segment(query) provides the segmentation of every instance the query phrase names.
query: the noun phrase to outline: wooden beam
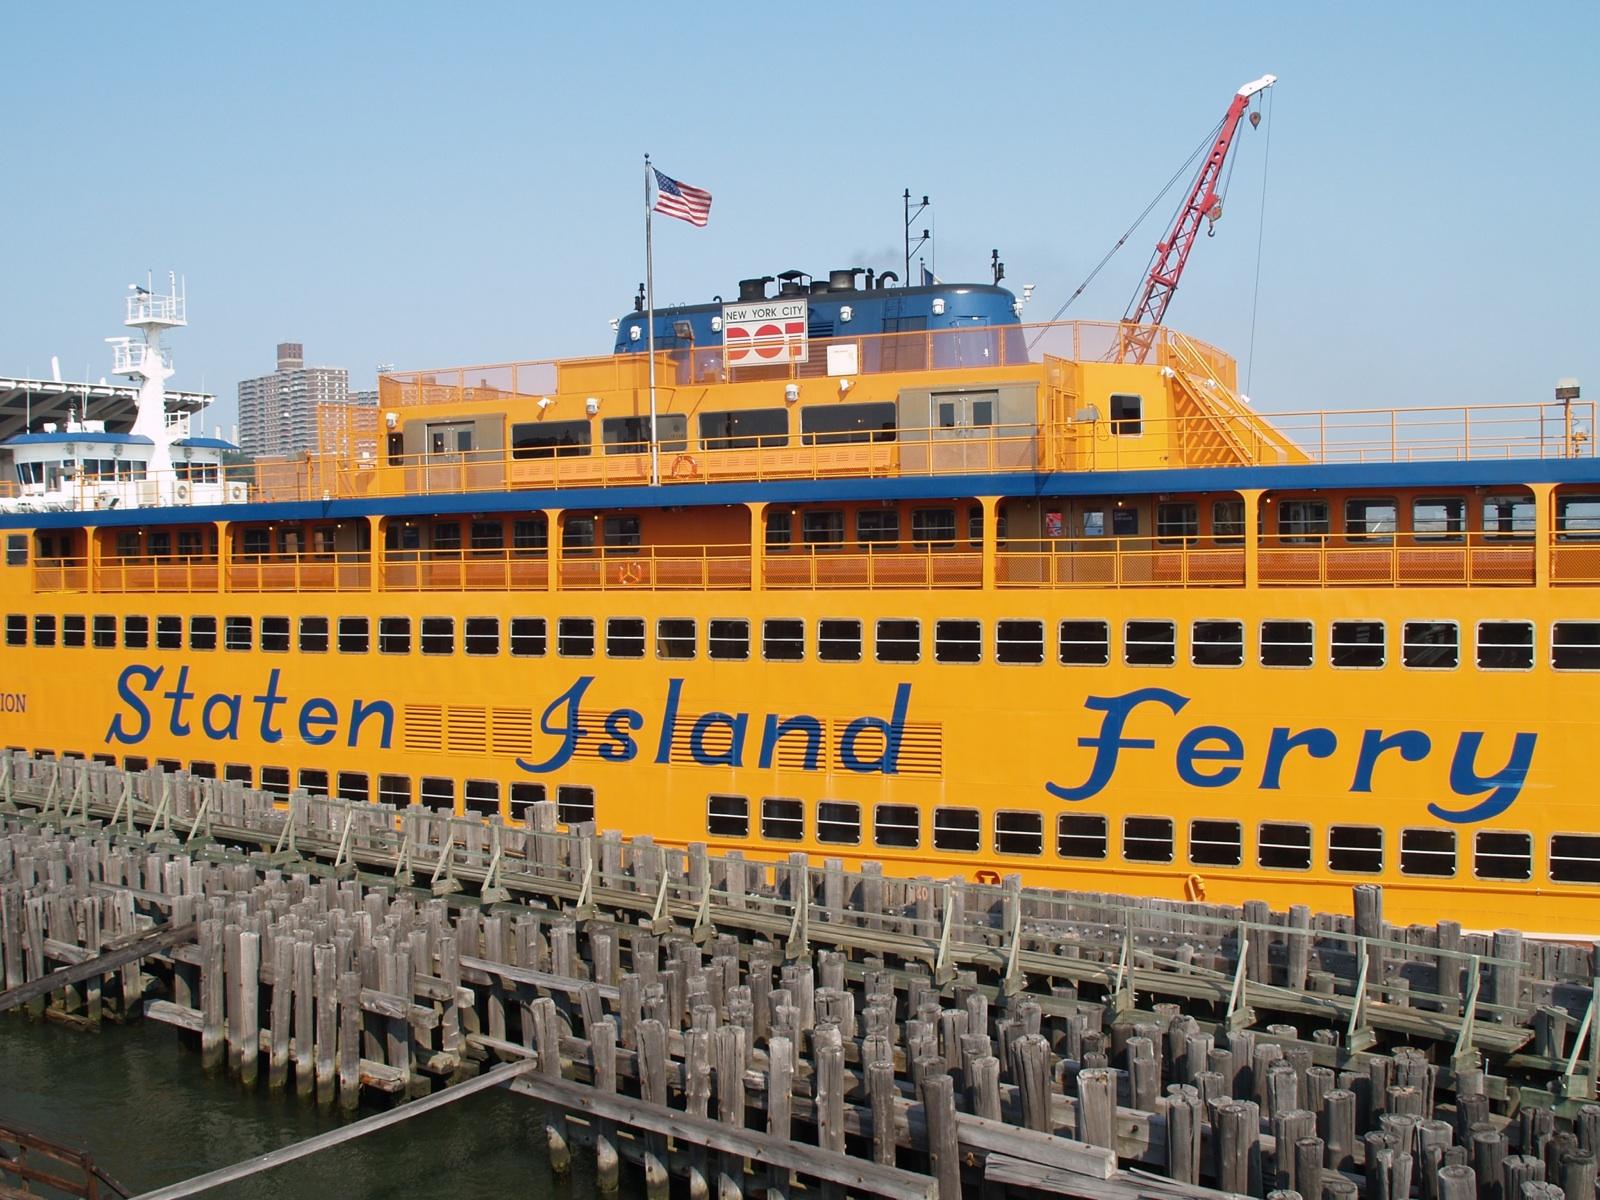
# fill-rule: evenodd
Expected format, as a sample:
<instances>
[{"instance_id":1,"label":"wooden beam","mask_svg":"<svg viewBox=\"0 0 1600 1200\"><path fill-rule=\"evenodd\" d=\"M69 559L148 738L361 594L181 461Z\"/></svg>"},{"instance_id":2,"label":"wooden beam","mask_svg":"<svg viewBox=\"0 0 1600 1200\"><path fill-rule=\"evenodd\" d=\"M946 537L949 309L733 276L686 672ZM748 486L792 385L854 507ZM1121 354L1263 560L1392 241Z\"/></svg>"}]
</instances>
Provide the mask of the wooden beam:
<instances>
[{"instance_id":1,"label":"wooden beam","mask_svg":"<svg viewBox=\"0 0 1600 1200\"><path fill-rule=\"evenodd\" d=\"M55 971L29 982L0 993L0 1013L42 998L55 991L113 971L180 943L192 940L197 936L198 925L192 922L181 926L162 925L131 942L79 963Z\"/></svg>"}]
</instances>

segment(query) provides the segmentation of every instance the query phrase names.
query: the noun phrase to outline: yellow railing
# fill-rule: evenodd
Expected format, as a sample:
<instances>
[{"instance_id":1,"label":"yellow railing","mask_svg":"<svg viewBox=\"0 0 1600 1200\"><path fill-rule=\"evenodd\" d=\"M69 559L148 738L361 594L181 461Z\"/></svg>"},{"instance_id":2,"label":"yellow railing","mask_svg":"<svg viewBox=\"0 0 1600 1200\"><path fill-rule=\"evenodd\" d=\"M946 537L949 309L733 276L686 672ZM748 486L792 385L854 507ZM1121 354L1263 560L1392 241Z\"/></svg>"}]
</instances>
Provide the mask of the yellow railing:
<instances>
[{"instance_id":1,"label":"yellow railing","mask_svg":"<svg viewBox=\"0 0 1600 1200\"><path fill-rule=\"evenodd\" d=\"M290 555L259 554L235 554L227 563L224 590L242 593L326 592L356 592L369 590L371 586L371 556L364 552L343 551Z\"/></svg>"},{"instance_id":2,"label":"yellow railing","mask_svg":"<svg viewBox=\"0 0 1600 1200\"><path fill-rule=\"evenodd\" d=\"M997 556L997 585L1004 588L1192 588L1242 586L1246 579L1243 547L1162 545L1147 538L1107 538L1067 543L1035 543L1036 549L1002 549Z\"/></svg>"},{"instance_id":3,"label":"yellow railing","mask_svg":"<svg viewBox=\"0 0 1600 1200\"><path fill-rule=\"evenodd\" d=\"M1393 536L1310 535L1292 538L1279 536L1265 539L1259 551L1260 583L1265 586L1487 586L1530 585L1535 582L1535 549L1532 538L1520 539L1474 532L1453 539L1405 534Z\"/></svg>"}]
</instances>

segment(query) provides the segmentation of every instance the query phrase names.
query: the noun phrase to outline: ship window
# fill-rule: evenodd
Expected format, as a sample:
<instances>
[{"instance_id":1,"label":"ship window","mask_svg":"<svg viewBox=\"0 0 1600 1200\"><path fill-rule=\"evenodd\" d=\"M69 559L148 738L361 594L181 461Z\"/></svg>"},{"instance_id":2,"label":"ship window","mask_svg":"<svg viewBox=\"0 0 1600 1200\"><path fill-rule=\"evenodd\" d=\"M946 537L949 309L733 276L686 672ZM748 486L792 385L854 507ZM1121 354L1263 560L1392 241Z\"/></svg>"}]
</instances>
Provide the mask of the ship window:
<instances>
[{"instance_id":1,"label":"ship window","mask_svg":"<svg viewBox=\"0 0 1600 1200\"><path fill-rule=\"evenodd\" d=\"M816 837L819 842L830 844L857 845L861 841L861 820L859 803L827 800L818 802L816 824Z\"/></svg>"},{"instance_id":2,"label":"ship window","mask_svg":"<svg viewBox=\"0 0 1600 1200\"><path fill-rule=\"evenodd\" d=\"M1424 497L1415 499L1412 506L1412 530L1415 538L1435 541L1460 541L1465 529L1465 500L1455 497Z\"/></svg>"},{"instance_id":3,"label":"ship window","mask_svg":"<svg viewBox=\"0 0 1600 1200\"><path fill-rule=\"evenodd\" d=\"M263 616L260 623L260 650L267 652L288 652L290 648L290 625L289 618L285 616Z\"/></svg>"},{"instance_id":4,"label":"ship window","mask_svg":"<svg viewBox=\"0 0 1600 1200\"><path fill-rule=\"evenodd\" d=\"M368 774L363 772L340 771L337 777L338 789L338 797L343 800L362 803L368 802L370 798L370 779Z\"/></svg>"},{"instance_id":5,"label":"ship window","mask_svg":"<svg viewBox=\"0 0 1600 1200\"><path fill-rule=\"evenodd\" d=\"M896 543L899 539L899 514L896 509L862 509L856 513L856 535L858 543Z\"/></svg>"},{"instance_id":6,"label":"ship window","mask_svg":"<svg viewBox=\"0 0 1600 1200\"><path fill-rule=\"evenodd\" d=\"M818 623L817 650L819 660L831 662L860 662L862 655L862 624L858 619L820 619Z\"/></svg>"},{"instance_id":7,"label":"ship window","mask_svg":"<svg viewBox=\"0 0 1600 1200\"><path fill-rule=\"evenodd\" d=\"M874 807L874 838L876 846L915 849L920 845L920 810L916 805L893 804L879 804Z\"/></svg>"},{"instance_id":8,"label":"ship window","mask_svg":"<svg viewBox=\"0 0 1600 1200\"><path fill-rule=\"evenodd\" d=\"M244 764L226 764L224 768L224 777L226 781L242 783L248 790L253 784L254 775L252 766Z\"/></svg>"},{"instance_id":9,"label":"ship window","mask_svg":"<svg viewBox=\"0 0 1600 1200\"><path fill-rule=\"evenodd\" d=\"M1130 665L1169 666L1176 662L1176 642L1175 623L1170 621L1150 620L1136 620L1125 623L1124 652L1125 662Z\"/></svg>"},{"instance_id":10,"label":"ship window","mask_svg":"<svg viewBox=\"0 0 1600 1200\"><path fill-rule=\"evenodd\" d=\"M459 522L443 522L432 525L430 532L430 545L432 550L457 552L461 549L461 527Z\"/></svg>"},{"instance_id":11,"label":"ship window","mask_svg":"<svg viewBox=\"0 0 1600 1200\"><path fill-rule=\"evenodd\" d=\"M513 550L523 552L536 551L542 553L548 549L548 527L547 520L542 514L533 518L516 520L513 524L512 541Z\"/></svg>"},{"instance_id":12,"label":"ship window","mask_svg":"<svg viewBox=\"0 0 1600 1200\"><path fill-rule=\"evenodd\" d=\"M745 838L749 836L749 803L747 797L736 795L714 794L707 797L707 831L712 837Z\"/></svg>"},{"instance_id":13,"label":"ship window","mask_svg":"<svg viewBox=\"0 0 1600 1200\"><path fill-rule=\"evenodd\" d=\"M64 647L81 648L86 645L86 618L82 615L69 615L62 616L61 643ZM213 621L212 632L212 646L207 648L214 648L215 638L214 618L206 618Z\"/></svg>"},{"instance_id":14,"label":"ship window","mask_svg":"<svg viewBox=\"0 0 1600 1200\"><path fill-rule=\"evenodd\" d=\"M588 657L593 655L595 650L595 620L587 617L562 617L558 619L557 642L558 655L565 657Z\"/></svg>"},{"instance_id":15,"label":"ship window","mask_svg":"<svg viewBox=\"0 0 1600 1200\"><path fill-rule=\"evenodd\" d=\"M801 413L802 445L816 445L888 441L894 441L897 421L896 405L892 402L844 404L802 408Z\"/></svg>"},{"instance_id":16,"label":"ship window","mask_svg":"<svg viewBox=\"0 0 1600 1200\"><path fill-rule=\"evenodd\" d=\"M402 525L387 525L385 531L385 549L391 552L416 551L420 549L420 527L408 522Z\"/></svg>"},{"instance_id":17,"label":"ship window","mask_svg":"<svg viewBox=\"0 0 1600 1200\"><path fill-rule=\"evenodd\" d=\"M968 506L967 534L969 546L980 549L983 543L984 525L984 516L982 504ZM1003 541L1006 535L1006 514L998 513L996 521L998 537Z\"/></svg>"},{"instance_id":18,"label":"ship window","mask_svg":"<svg viewBox=\"0 0 1600 1200\"><path fill-rule=\"evenodd\" d=\"M121 558L139 557L141 553L141 540L137 530L121 530L116 533L114 555ZM251 546L258 538L260 545L259 553L266 553L269 548L266 530L253 530L245 530L244 540L246 553L251 553Z\"/></svg>"},{"instance_id":19,"label":"ship window","mask_svg":"<svg viewBox=\"0 0 1600 1200\"><path fill-rule=\"evenodd\" d=\"M1310 826L1297 823L1263 822L1258 828L1257 858L1260 867L1287 870L1308 870L1311 866L1312 832Z\"/></svg>"},{"instance_id":20,"label":"ship window","mask_svg":"<svg viewBox=\"0 0 1600 1200\"><path fill-rule=\"evenodd\" d=\"M1382 621L1334 621L1331 627L1331 663L1336 668L1381 668L1385 662L1386 647L1385 628Z\"/></svg>"},{"instance_id":21,"label":"ship window","mask_svg":"<svg viewBox=\"0 0 1600 1200\"><path fill-rule=\"evenodd\" d=\"M844 515L842 511L808 511L802 514L802 540L809 545L838 545L844 542Z\"/></svg>"},{"instance_id":22,"label":"ship window","mask_svg":"<svg viewBox=\"0 0 1600 1200\"><path fill-rule=\"evenodd\" d=\"M995 814L994 846L996 853L1037 856L1043 852L1043 819L1040 813L1025 811L1000 811Z\"/></svg>"},{"instance_id":23,"label":"ship window","mask_svg":"<svg viewBox=\"0 0 1600 1200\"><path fill-rule=\"evenodd\" d=\"M1159 543L1166 544L1191 544L1198 534L1198 507L1191 503L1163 503L1158 505L1156 519L1156 536Z\"/></svg>"},{"instance_id":24,"label":"ship window","mask_svg":"<svg viewBox=\"0 0 1600 1200\"><path fill-rule=\"evenodd\" d=\"M767 550L774 552L786 552L792 544L792 520L793 514L791 510L769 510L765 515L765 543Z\"/></svg>"},{"instance_id":25,"label":"ship window","mask_svg":"<svg viewBox=\"0 0 1600 1200\"><path fill-rule=\"evenodd\" d=\"M1565 541L1589 541L1600 540L1600 496L1590 495L1559 496L1556 501L1555 528L1558 540Z\"/></svg>"},{"instance_id":26,"label":"ship window","mask_svg":"<svg viewBox=\"0 0 1600 1200\"><path fill-rule=\"evenodd\" d=\"M8 535L6 543L6 562L8 566L26 565L28 561L28 541L26 535Z\"/></svg>"},{"instance_id":27,"label":"ship window","mask_svg":"<svg viewBox=\"0 0 1600 1200\"><path fill-rule=\"evenodd\" d=\"M1455 669L1459 664L1459 633L1457 623L1449 621L1407 621L1402 626L1402 661L1406 668L1441 670Z\"/></svg>"},{"instance_id":28,"label":"ship window","mask_svg":"<svg viewBox=\"0 0 1600 1200\"><path fill-rule=\"evenodd\" d=\"M1553 881L1567 883L1600 883L1600 835L1584 834L1553 834L1550 840L1550 876Z\"/></svg>"},{"instance_id":29,"label":"ship window","mask_svg":"<svg viewBox=\"0 0 1600 1200\"><path fill-rule=\"evenodd\" d=\"M465 811L487 817L500 816L500 785L498 781L477 779L467 779L463 786L463 802Z\"/></svg>"},{"instance_id":30,"label":"ship window","mask_svg":"<svg viewBox=\"0 0 1600 1200\"><path fill-rule=\"evenodd\" d=\"M318 795L327 795L329 778L327 770L308 768L301 768L298 774L298 790Z\"/></svg>"},{"instance_id":31,"label":"ship window","mask_svg":"<svg viewBox=\"0 0 1600 1200\"><path fill-rule=\"evenodd\" d=\"M595 522L593 517L583 516L568 516L562 523L562 547L564 551L576 553L586 553L594 548L595 542Z\"/></svg>"},{"instance_id":32,"label":"ship window","mask_svg":"<svg viewBox=\"0 0 1600 1200\"><path fill-rule=\"evenodd\" d=\"M796 619L766 619L763 628L763 657L770 661L802 661L804 657L804 621Z\"/></svg>"},{"instance_id":33,"label":"ship window","mask_svg":"<svg viewBox=\"0 0 1600 1200\"><path fill-rule=\"evenodd\" d=\"M1105 816L1096 814L1062 813L1057 818L1057 852L1061 857L1098 860L1106 858L1108 853L1108 821Z\"/></svg>"},{"instance_id":34,"label":"ship window","mask_svg":"<svg viewBox=\"0 0 1600 1200\"><path fill-rule=\"evenodd\" d=\"M1191 643L1191 660L1197 666L1228 667L1242 666L1244 659L1244 630L1242 622L1234 620L1198 620L1193 623Z\"/></svg>"},{"instance_id":35,"label":"ship window","mask_svg":"<svg viewBox=\"0 0 1600 1200\"><path fill-rule=\"evenodd\" d=\"M640 454L649 452L651 426L650 417L630 417L605 418L601 423L602 442L605 454ZM687 416L680 413L658 413L656 419L657 444L662 453L680 453L687 449Z\"/></svg>"},{"instance_id":36,"label":"ship window","mask_svg":"<svg viewBox=\"0 0 1600 1200\"><path fill-rule=\"evenodd\" d=\"M134 649L144 649L149 647L149 618L141 615L124 617L123 642L125 648Z\"/></svg>"},{"instance_id":37,"label":"ship window","mask_svg":"<svg viewBox=\"0 0 1600 1200\"><path fill-rule=\"evenodd\" d=\"M218 776L215 762L197 760L189 763L189 774L197 778L214 779Z\"/></svg>"},{"instance_id":38,"label":"ship window","mask_svg":"<svg viewBox=\"0 0 1600 1200\"><path fill-rule=\"evenodd\" d=\"M123 760L123 770L131 773L140 773L149 769L149 760L143 756L125 756ZM264 773L269 768L263 768ZM284 772L286 779L288 773ZM44 752L40 752L41 757Z\"/></svg>"},{"instance_id":39,"label":"ship window","mask_svg":"<svg viewBox=\"0 0 1600 1200\"><path fill-rule=\"evenodd\" d=\"M411 622L409 617L384 616L379 619L378 649L381 654L409 654L411 650Z\"/></svg>"},{"instance_id":40,"label":"ship window","mask_svg":"<svg viewBox=\"0 0 1600 1200\"><path fill-rule=\"evenodd\" d=\"M637 549L641 545L640 518L636 515L616 515L603 518L603 545L607 551L624 551Z\"/></svg>"},{"instance_id":41,"label":"ship window","mask_svg":"<svg viewBox=\"0 0 1600 1200\"><path fill-rule=\"evenodd\" d=\"M1174 823L1170 818L1156 817L1128 816L1123 820L1123 855L1127 861L1163 863L1172 862L1174 854Z\"/></svg>"},{"instance_id":42,"label":"ship window","mask_svg":"<svg viewBox=\"0 0 1600 1200\"><path fill-rule=\"evenodd\" d=\"M1400 869L1403 874L1440 877L1454 876L1456 872L1456 836L1453 830L1426 828L1409 828L1401 830Z\"/></svg>"},{"instance_id":43,"label":"ship window","mask_svg":"<svg viewBox=\"0 0 1600 1200\"><path fill-rule=\"evenodd\" d=\"M531 459L575 456L589 453L591 429L589 420L547 421L512 424L511 431L512 457L516 459Z\"/></svg>"},{"instance_id":44,"label":"ship window","mask_svg":"<svg viewBox=\"0 0 1600 1200\"><path fill-rule=\"evenodd\" d=\"M492 656L500 654L500 622L498 617L465 617L463 625L463 645L466 654L476 656Z\"/></svg>"},{"instance_id":45,"label":"ship window","mask_svg":"<svg viewBox=\"0 0 1600 1200\"><path fill-rule=\"evenodd\" d=\"M530 809L534 804L543 803L547 797L544 783L519 781L510 783L509 806L509 817L511 821L526 824L530 816Z\"/></svg>"},{"instance_id":46,"label":"ship window","mask_svg":"<svg viewBox=\"0 0 1600 1200\"><path fill-rule=\"evenodd\" d=\"M1060 623L1058 655L1061 663L1069 665L1106 665L1109 661L1109 627L1107 622L1102 620L1065 620Z\"/></svg>"},{"instance_id":47,"label":"ship window","mask_svg":"<svg viewBox=\"0 0 1600 1200\"><path fill-rule=\"evenodd\" d=\"M939 807L933 811L933 844L936 849L951 851L974 852L980 850L981 834L981 815L976 809Z\"/></svg>"},{"instance_id":48,"label":"ship window","mask_svg":"<svg viewBox=\"0 0 1600 1200\"><path fill-rule=\"evenodd\" d=\"M1348 539L1372 543L1386 543L1391 542L1396 529L1397 509L1395 500L1387 498L1350 498L1345 501L1345 532Z\"/></svg>"},{"instance_id":49,"label":"ship window","mask_svg":"<svg viewBox=\"0 0 1600 1200\"><path fill-rule=\"evenodd\" d=\"M658 658L678 660L695 659L697 651L697 624L693 618L660 618L657 623L656 648Z\"/></svg>"},{"instance_id":50,"label":"ship window","mask_svg":"<svg viewBox=\"0 0 1600 1200\"><path fill-rule=\"evenodd\" d=\"M437 812L455 813L455 787L454 780L442 777L425 777L419 780L419 801L422 806Z\"/></svg>"},{"instance_id":51,"label":"ship window","mask_svg":"<svg viewBox=\"0 0 1600 1200\"><path fill-rule=\"evenodd\" d=\"M606 624L606 651L608 656L618 658L643 658L645 648L645 621L641 618L609 617Z\"/></svg>"},{"instance_id":52,"label":"ship window","mask_svg":"<svg viewBox=\"0 0 1600 1200\"><path fill-rule=\"evenodd\" d=\"M1553 624L1551 651L1553 669L1566 671L1600 671L1600 622L1588 621L1561 621Z\"/></svg>"},{"instance_id":53,"label":"ship window","mask_svg":"<svg viewBox=\"0 0 1600 1200\"><path fill-rule=\"evenodd\" d=\"M189 643L191 650L204 651L214 651L217 647L218 634L216 616L196 615L190 618Z\"/></svg>"},{"instance_id":54,"label":"ship window","mask_svg":"<svg viewBox=\"0 0 1600 1200\"><path fill-rule=\"evenodd\" d=\"M380 774L378 785L378 798L380 803L399 808L409 807L412 802L412 785L410 776L386 774Z\"/></svg>"},{"instance_id":55,"label":"ship window","mask_svg":"<svg viewBox=\"0 0 1600 1200\"><path fill-rule=\"evenodd\" d=\"M1531 670L1534 662L1534 632L1532 623L1519 621L1487 621L1478 623L1477 640L1477 667L1487 670Z\"/></svg>"},{"instance_id":56,"label":"ship window","mask_svg":"<svg viewBox=\"0 0 1600 1200\"><path fill-rule=\"evenodd\" d=\"M288 768L280 766L261 766L260 771L260 786L261 790L277 796L287 796L290 790L290 772Z\"/></svg>"},{"instance_id":57,"label":"ship window","mask_svg":"<svg viewBox=\"0 0 1600 1200\"><path fill-rule=\"evenodd\" d=\"M762 797L761 837L772 840L801 840L804 835L804 806L802 800L782 797Z\"/></svg>"},{"instance_id":58,"label":"ship window","mask_svg":"<svg viewBox=\"0 0 1600 1200\"><path fill-rule=\"evenodd\" d=\"M449 655L455 653L455 620L450 617L425 617L420 618L419 648L423 655Z\"/></svg>"},{"instance_id":59,"label":"ship window","mask_svg":"<svg viewBox=\"0 0 1600 1200\"><path fill-rule=\"evenodd\" d=\"M1310 667L1314 660L1314 628L1312 622L1295 620L1268 620L1261 623L1260 660L1263 666L1282 667Z\"/></svg>"},{"instance_id":60,"label":"ship window","mask_svg":"<svg viewBox=\"0 0 1600 1200\"><path fill-rule=\"evenodd\" d=\"M708 657L714 660L744 661L749 658L749 622L744 618L710 619L708 623Z\"/></svg>"},{"instance_id":61,"label":"ship window","mask_svg":"<svg viewBox=\"0 0 1600 1200\"><path fill-rule=\"evenodd\" d=\"M1536 519L1534 502L1531 496L1508 494L1485 496L1483 508L1483 528L1486 536L1500 538L1529 538L1534 533Z\"/></svg>"},{"instance_id":62,"label":"ship window","mask_svg":"<svg viewBox=\"0 0 1600 1200\"><path fill-rule=\"evenodd\" d=\"M369 618L362 616L341 616L338 622L338 649L340 653L351 654L361 654L368 652L370 641L370 625Z\"/></svg>"},{"instance_id":63,"label":"ship window","mask_svg":"<svg viewBox=\"0 0 1600 1200\"><path fill-rule=\"evenodd\" d=\"M880 619L876 626L875 652L878 662L915 663L921 660L920 622L913 619Z\"/></svg>"},{"instance_id":64,"label":"ship window","mask_svg":"<svg viewBox=\"0 0 1600 1200\"><path fill-rule=\"evenodd\" d=\"M1081 533L1084 538L1095 538L1104 536L1106 532L1105 523L1105 515L1103 509L1084 509L1081 514Z\"/></svg>"},{"instance_id":65,"label":"ship window","mask_svg":"<svg viewBox=\"0 0 1600 1200\"><path fill-rule=\"evenodd\" d=\"M1287 500L1278 505L1279 532L1284 543L1303 543L1317 540L1329 533L1329 514L1327 502L1322 500Z\"/></svg>"},{"instance_id":66,"label":"ship window","mask_svg":"<svg viewBox=\"0 0 1600 1200\"><path fill-rule=\"evenodd\" d=\"M953 548L956 537L956 514L953 508L913 509L911 523L912 542L920 547Z\"/></svg>"},{"instance_id":67,"label":"ship window","mask_svg":"<svg viewBox=\"0 0 1600 1200\"><path fill-rule=\"evenodd\" d=\"M510 624L510 652L513 656L524 657L540 657L546 654L547 646L547 630L545 618L540 617L512 617Z\"/></svg>"},{"instance_id":68,"label":"ship window","mask_svg":"<svg viewBox=\"0 0 1600 1200\"><path fill-rule=\"evenodd\" d=\"M1189 859L1194 865L1239 866L1242 860L1242 827L1238 821L1197 819L1189 823Z\"/></svg>"},{"instance_id":69,"label":"ship window","mask_svg":"<svg viewBox=\"0 0 1600 1200\"><path fill-rule=\"evenodd\" d=\"M302 616L299 623L299 645L301 653L326 653L329 645L329 620L323 616Z\"/></svg>"},{"instance_id":70,"label":"ship window","mask_svg":"<svg viewBox=\"0 0 1600 1200\"><path fill-rule=\"evenodd\" d=\"M979 663L982 657L982 623L974 620L939 620L935 622L934 641L934 657L938 663Z\"/></svg>"},{"instance_id":71,"label":"ship window","mask_svg":"<svg viewBox=\"0 0 1600 1200\"><path fill-rule=\"evenodd\" d=\"M702 413L699 419L700 444L709 450L722 450L777 446L786 444L788 436L788 414L784 408L770 408Z\"/></svg>"},{"instance_id":72,"label":"ship window","mask_svg":"<svg viewBox=\"0 0 1600 1200\"><path fill-rule=\"evenodd\" d=\"M1331 825L1328 831L1328 865L1330 870L1344 872L1377 873L1383 870L1384 855L1383 851L1384 831L1378 827L1343 825Z\"/></svg>"},{"instance_id":73,"label":"ship window","mask_svg":"<svg viewBox=\"0 0 1600 1200\"><path fill-rule=\"evenodd\" d=\"M1114 394L1109 397L1112 434L1119 436L1138 436L1142 434L1142 396L1134 394Z\"/></svg>"},{"instance_id":74,"label":"ship window","mask_svg":"<svg viewBox=\"0 0 1600 1200\"><path fill-rule=\"evenodd\" d=\"M499 520L476 520L471 523L469 533L471 549L475 551L496 551L504 549L504 526Z\"/></svg>"},{"instance_id":75,"label":"ship window","mask_svg":"<svg viewBox=\"0 0 1600 1200\"><path fill-rule=\"evenodd\" d=\"M174 774L182 771L182 763L177 760L159 758L155 760L155 765L167 774ZM71 753L66 753L61 756L65 759L70 759L74 757Z\"/></svg>"},{"instance_id":76,"label":"ship window","mask_svg":"<svg viewBox=\"0 0 1600 1200\"><path fill-rule=\"evenodd\" d=\"M34 618L34 646L53 647L56 643L57 633L55 616L48 614L37 614Z\"/></svg>"},{"instance_id":77,"label":"ship window","mask_svg":"<svg viewBox=\"0 0 1600 1200\"><path fill-rule=\"evenodd\" d=\"M183 646L183 624L181 616L173 615L158 615L156 619L156 645L158 649L182 650Z\"/></svg>"},{"instance_id":78,"label":"ship window","mask_svg":"<svg viewBox=\"0 0 1600 1200\"><path fill-rule=\"evenodd\" d=\"M117 645L116 616L108 614L96 614L92 621L92 639L95 648L113 648ZM248 618L229 618L232 620L244 622L246 649L249 649L249 636L251 629L251 624Z\"/></svg>"},{"instance_id":79,"label":"ship window","mask_svg":"<svg viewBox=\"0 0 1600 1200\"><path fill-rule=\"evenodd\" d=\"M1474 873L1477 878L1504 880L1526 880L1532 877L1532 836L1526 832L1482 830L1476 833L1474 843Z\"/></svg>"},{"instance_id":80,"label":"ship window","mask_svg":"<svg viewBox=\"0 0 1600 1200\"><path fill-rule=\"evenodd\" d=\"M1001 620L996 623L996 658L999 663L1020 664L1037 664L1044 662L1044 631L1042 622L1035 620Z\"/></svg>"},{"instance_id":81,"label":"ship window","mask_svg":"<svg viewBox=\"0 0 1600 1200\"><path fill-rule=\"evenodd\" d=\"M1232 499L1214 501L1212 507L1212 518L1211 531L1214 542L1218 545L1238 545L1242 543L1245 530L1244 507L1243 500Z\"/></svg>"}]
</instances>

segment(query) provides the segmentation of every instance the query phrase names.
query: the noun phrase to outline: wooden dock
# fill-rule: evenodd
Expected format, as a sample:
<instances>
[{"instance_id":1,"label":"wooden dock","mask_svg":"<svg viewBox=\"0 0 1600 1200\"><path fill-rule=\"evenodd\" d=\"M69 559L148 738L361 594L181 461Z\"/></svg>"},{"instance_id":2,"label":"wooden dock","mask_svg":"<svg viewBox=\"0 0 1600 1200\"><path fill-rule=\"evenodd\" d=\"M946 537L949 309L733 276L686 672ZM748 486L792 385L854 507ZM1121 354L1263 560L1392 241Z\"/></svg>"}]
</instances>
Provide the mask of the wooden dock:
<instances>
[{"instance_id":1,"label":"wooden dock","mask_svg":"<svg viewBox=\"0 0 1600 1200\"><path fill-rule=\"evenodd\" d=\"M216 781L8 756L0 759L0 1004L83 1024L148 1016L181 1028L207 1066L353 1110L364 1096L446 1104L466 1082L514 1065L492 1081L544 1104L546 1151L560 1171L577 1143L592 1148L606 1190L627 1164L656 1197L678 1176L694 1197L821 1192L950 1198L1002 1189L1092 1197L1241 1195L1441 1200L1594 1197L1600 1114L1595 1098L1594 948L1438 927L1385 926L1378 889L1356 889L1354 916L1142 900L845 871L838 863L764 863L555 826L554 806L537 806L527 827L306 796L274 797Z\"/></svg>"}]
</instances>

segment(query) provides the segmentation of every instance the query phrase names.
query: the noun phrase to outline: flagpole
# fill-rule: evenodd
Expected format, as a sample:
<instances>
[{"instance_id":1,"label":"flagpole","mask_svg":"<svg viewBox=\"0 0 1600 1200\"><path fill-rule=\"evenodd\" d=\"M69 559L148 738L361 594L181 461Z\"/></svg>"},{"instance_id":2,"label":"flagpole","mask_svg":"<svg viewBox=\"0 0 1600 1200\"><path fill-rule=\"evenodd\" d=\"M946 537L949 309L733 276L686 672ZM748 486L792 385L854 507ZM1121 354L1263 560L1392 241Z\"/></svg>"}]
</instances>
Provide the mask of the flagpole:
<instances>
[{"instance_id":1,"label":"flagpole","mask_svg":"<svg viewBox=\"0 0 1600 1200\"><path fill-rule=\"evenodd\" d=\"M646 279L647 335L650 422L649 429L650 453L650 482L652 486L659 484L659 448L657 430L656 358L655 353L653 291L652 207L650 198L651 172L650 156L645 154L645 223L647 264Z\"/></svg>"}]
</instances>

